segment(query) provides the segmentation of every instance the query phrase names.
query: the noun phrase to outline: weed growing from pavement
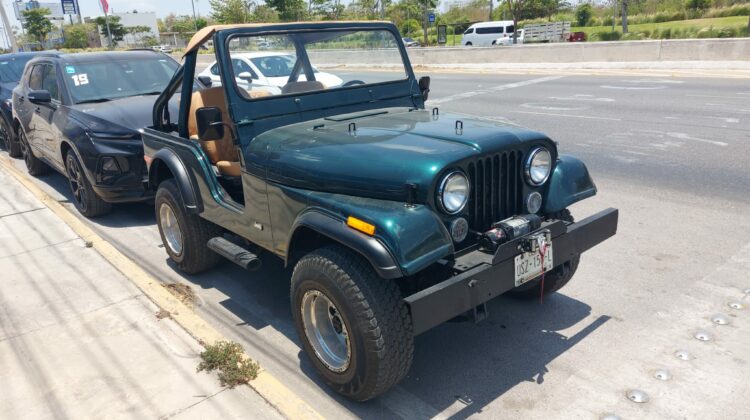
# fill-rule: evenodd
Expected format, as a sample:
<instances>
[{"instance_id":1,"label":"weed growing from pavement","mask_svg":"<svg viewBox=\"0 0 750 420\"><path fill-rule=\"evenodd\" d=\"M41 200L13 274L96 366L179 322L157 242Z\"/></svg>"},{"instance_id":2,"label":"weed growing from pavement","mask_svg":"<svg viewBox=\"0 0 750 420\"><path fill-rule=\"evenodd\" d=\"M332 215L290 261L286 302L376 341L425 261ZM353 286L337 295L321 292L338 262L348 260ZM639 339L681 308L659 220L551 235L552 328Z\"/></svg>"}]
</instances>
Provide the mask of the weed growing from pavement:
<instances>
[{"instance_id":1,"label":"weed growing from pavement","mask_svg":"<svg viewBox=\"0 0 750 420\"><path fill-rule=\"evenodd\" d=\"M220 341L212 345L205 345L206 350L200 354L202 361L197 368L198 372L204 371L211 372L215 370L218 371L218 375L222 386L228 386L231 388L241 384L246 384L257 377L259 370L259 365L253 361L244 356L244 351L241 345L235 342Z\"/></svg>"}]
</instances>

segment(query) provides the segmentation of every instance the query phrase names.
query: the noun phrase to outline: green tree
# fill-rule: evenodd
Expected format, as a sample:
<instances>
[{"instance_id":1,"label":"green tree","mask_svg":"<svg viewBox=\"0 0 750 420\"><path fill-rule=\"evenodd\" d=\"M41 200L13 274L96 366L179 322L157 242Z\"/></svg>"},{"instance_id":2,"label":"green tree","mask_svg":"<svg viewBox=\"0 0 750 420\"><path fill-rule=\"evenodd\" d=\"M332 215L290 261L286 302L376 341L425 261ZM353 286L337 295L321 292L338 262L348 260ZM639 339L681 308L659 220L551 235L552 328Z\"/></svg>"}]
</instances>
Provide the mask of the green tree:
<instances>
[{"instance_id":1,"label":"green tree","mask_svg":"<svg viewBox=\"0 0 750 420\"><path fill-rule=\"evenodd\" d=\"M108 16L109 24L109 28L111 33L112 39L112 43L111 47L116 46L118 42L122 41L127 32L126 28L120 23L120 17L116 16ZM105 17L101 16L92 20L100 27L100 32L104 37L108 37L107 23Z\"/></svg>"},{"instance_id":2,"label":"green tree","mask_svg":"<svg viewBox=\"0 0 750 420\"><path fill-rule=\"evenodd\" d=\"M37 9L26 10L21 13L25 21L25 28L28 34L38 42L43 43L45 42L49 33L54 29L54 25L52 23L46 16L52 13L49 8L35 8Z\"/></svg>"},{"instance_id":3,"label":"green tree","mask_svg":"<svg viewBox=\"0 0 750 420\"><path fill-rule=\"evenodd\" d=\"M576 20L578 26L586 26L592 17L593 11L591 5L587 3L582 3L577 7L575 12Z\"/></svg>"},{"instance_id":4,"label":"green tree","mask_svg":"<svg viewBox=\"0 0 750 420\"><path fill-rule=\"evenodd\" d=\"M63 48L79 49L88 47L89 33L97 31L91 24L74 24L65 26L63 32L64 36Z\"/></svg>"},{"instance_id":5,"label":"green tree","mask_svg":"<svg viewBox=\"0 0 750 420\"><path fill-rule=\"evenodd\" d=\"M302 20L305 18L307 11L307 6L305 0L266 0L266 4L277 11L281 20L284 21Z\"/></svg>"},{"instance_id":6,"label":"green tree","mask_svg":"<svg viewBox=\"0 0 750 420\"><path fill-rule=\"evenodd\" d=\"M279 16L277 12L272 8L267 5L263 4L256 7L253 12L252 20L256 22L264 22L268 23L273 22L279 22Z\"/></svg>"},{"instance_id":7,"label":"green tree","mask_svg":"<svg viewBox=\"0 0 750 420\"><path fill-rule=\"evenodd\" d=\"M252 17L251 10L254 5L254 2L250 0L209 0L209 3L212 10L211 16L217 23L228 24L245 23L251 21Z\"/></svg>"},{"instance_id":8,"label":"green tree","mask_svg":"<svg viewBox=\"0 0 750 420\"><path fill-rule=\"evenodd\" d=\"M143 37L147 34L151 34L151 28L147 26L134 26L130 27L125 27L125 31L129 34L133 36L135 43L142 43Z\"/></svg>"},{"instance_id":9,"label":"green tree","mask_svg":"<svg viewBox=\"0 0 750 420\"><path fill-rule=\"evenodd\" d=\"M685 7L690 10L697 11L702 11L706 10L711 7L711 0L686 0Z\"/></svg>"}]
</instances>

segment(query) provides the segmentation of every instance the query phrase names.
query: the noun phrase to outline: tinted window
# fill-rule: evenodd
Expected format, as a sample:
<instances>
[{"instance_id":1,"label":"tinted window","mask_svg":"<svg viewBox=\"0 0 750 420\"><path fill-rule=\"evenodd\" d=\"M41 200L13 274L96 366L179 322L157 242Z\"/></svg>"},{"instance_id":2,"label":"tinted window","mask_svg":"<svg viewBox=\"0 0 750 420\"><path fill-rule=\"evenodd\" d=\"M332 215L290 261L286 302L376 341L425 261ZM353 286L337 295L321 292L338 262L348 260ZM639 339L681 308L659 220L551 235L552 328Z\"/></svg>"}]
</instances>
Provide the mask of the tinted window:
<instances>
[{"instance_id":1,"label":"tinted window","mask_svg":"<svg viewBox=\"0 0 750 420\"><path fill-rule=\"evenodd\" d=\"M505 32L508 33L514 33L515 31L514 26L512 25L505 27Z\"/></svg>"},{"instance_id":2,"label":"tinted window","mask_svg":"<svg viewBox=\"0 0 750 420\"><path fill-rule=\"evenodd\" d=\"M482 28L477 28L476 33L479 34L496 34L503 33L503 27L484 27Z\"/></svg>"},{"instance_id":3,"label":"tinted window","mask_svg":"<svg viewBox=\"0 0 750 420\"><path fill-rule=\"evenodd\" d=\"M250 73L253 78L257 79L258 77L249 65L245 61L241 59L237 59L233 58L232 60L233 71L235 75L239 76L239 74L246 72Z\"/></svg>"},{"instance_id":4,"label":"tinted window","mask_svg":"<svg viewBox=\"0 0 750 420\"><path fill-rule=\"evenodd\" d=\"M33 90L38 90L42 89L42 85L43 73L45 65L39 64L34 66L29 77L29 88Z\"/></svg>"},{"instance_id":5,"label":"tinted window","mask_svg":"<svg viewBox=\"0 0 750 420\"><path fill-rule=\"evenodd\" d=\"M17 83L21 79L26 63L33 57L30 56L26 57L17 57L8 59L0 60L0 82L5 83Z\"/></svg>"},{"instance_id":6,"label":"tinted window","mask_svg":"<svg viewBox=\"0 0 750 420\"><path fill-rule=\"evenodd\" d=\"M474 28L470 28L468 29L463 33L466 34L470 34L474 33Z\"/></svg>"},{"instance_id":7,"label":"tinted window","mask_svg":"<svg viewBox=\"0 0 750 420\"><path fill-rule=\"evenodd\" d=\"M120 98L130 96L159 94L167 85L178 66L173 59L156 57L124 60L68 64L64 66L65 80L74 103L78 103Z\"/></svg>"},{"instance_id":8,"label":"tinted window","mask_svg":"<svg viewBox=\"0 0 750 420\"><path fill-rule=\"evenodd\" d=\"M51 65L45 65L43 74L42 89L50 92L52 98L56 100L60 100L59 94L59 90L57 76L55 66Z\"/></svg>"},{"instance_id":9,"label":"tinted window","mask_svg":"<svg viewBox=\"0 0 750 420\"><path fill-rule=\"evenodd\" d=\"M210 69L210 73L213 75L218 76L219 74L219 69L218 64L214 64Z\"/></svg>"}]
</instances>

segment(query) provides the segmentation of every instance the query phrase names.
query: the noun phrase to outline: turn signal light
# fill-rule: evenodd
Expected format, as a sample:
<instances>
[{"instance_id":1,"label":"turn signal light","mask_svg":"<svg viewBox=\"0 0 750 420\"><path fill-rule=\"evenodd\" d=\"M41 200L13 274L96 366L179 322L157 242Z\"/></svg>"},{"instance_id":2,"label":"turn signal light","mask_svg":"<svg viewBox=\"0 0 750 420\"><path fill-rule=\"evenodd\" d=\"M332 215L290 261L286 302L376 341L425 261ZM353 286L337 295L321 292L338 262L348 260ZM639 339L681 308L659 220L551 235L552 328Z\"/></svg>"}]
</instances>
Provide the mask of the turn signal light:
<instances>
[{"instance_id":1,"label":"turn signal light","mask_svg":"<svg viewBox=\"0 0 750 420\"><path fill-rule=\"evenodd\" d=\"M351 216L347 220L347 226L366 234L370 236L374 236L375 232L375 226L366 222Z\"/></svg>"}]
</instances>

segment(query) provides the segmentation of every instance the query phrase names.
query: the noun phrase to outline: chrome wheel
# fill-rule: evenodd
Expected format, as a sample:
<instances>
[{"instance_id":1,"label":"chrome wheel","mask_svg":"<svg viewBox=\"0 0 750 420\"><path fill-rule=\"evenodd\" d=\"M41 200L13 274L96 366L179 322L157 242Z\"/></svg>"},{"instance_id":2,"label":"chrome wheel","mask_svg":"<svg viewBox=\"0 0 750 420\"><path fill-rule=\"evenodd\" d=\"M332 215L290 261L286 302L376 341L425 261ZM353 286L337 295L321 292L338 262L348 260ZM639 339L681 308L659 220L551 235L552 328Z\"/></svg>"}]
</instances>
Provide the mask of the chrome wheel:
<instances>
[{"instance_id":1,"label":"chrome wheel","mask_svg":"<svg viewBox=\"0 0 750 420\"><path fill-rule=\"evenodd\" d=\"M86 211L88 200L85 182L83 178L85 176L72 151L68 153L66 160L66 171L72 193L78 207L82 212Z\"/></svg>"},{"instance_id":2,"label":"chrome wheel","mask_svg":"<svg viewBox=\"0 0 750 420\"><path fill-rule=\"evenodd\" d=\"M319 360L330 370L336 372L343 372L348 368L351 358L351 348L348 331L339 311L330 299L321 292L316 290L310 290L304 294L301 304L301 312L304 329L307 339L314 350Z\"/></svg>"},{"instance_id":3,"label":"chrome wheel","mask_svg":"<svg viewBox=\"0 0 750 420\"><path fill-rule=\"evenodd\" d=\"M173 254L180 255L183 250L183 239L179 224L175 214L171 207L167 203L162 203L159 209L159 221L166 243L166 245Z\"/></svg>"}]
</instances>

